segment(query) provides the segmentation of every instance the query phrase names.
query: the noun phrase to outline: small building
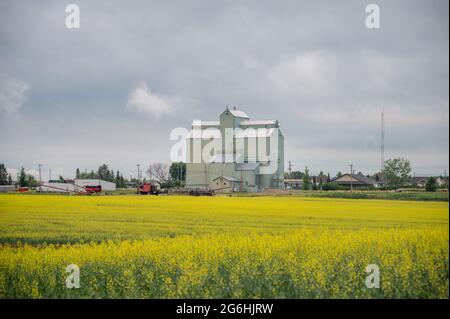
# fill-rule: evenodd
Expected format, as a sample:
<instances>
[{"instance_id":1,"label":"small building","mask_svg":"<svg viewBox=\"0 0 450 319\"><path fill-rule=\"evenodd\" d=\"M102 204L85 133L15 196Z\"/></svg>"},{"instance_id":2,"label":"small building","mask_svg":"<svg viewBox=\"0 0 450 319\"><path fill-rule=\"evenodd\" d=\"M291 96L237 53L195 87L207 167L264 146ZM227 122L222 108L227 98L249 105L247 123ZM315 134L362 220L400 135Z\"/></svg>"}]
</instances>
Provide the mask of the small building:
<instances>
[{"instance_id":1,"label":"small building","mask_svg":"<svg viewBox=\"0 0 450 319\"><path fill-rule=\"evenodd\" d=\"M13 185L0 185L0 193L4 193L11 192L15 191L15 186Z\"/></svg>"},{"instance_id":2,"label":"small building","mask_svg":"<svg viewBox=\"0 0 450 319\"><path fill-rule=\"evenodd\" d=\"M236 192L240 190L240 180L236 178L229 176L220 176L218 177L213 179L212 182L212 187L210 187L216 191L214 192L223 193Z\"/></svg>"},{"instance_id":3,"label":"small building","mask_svg":"<svg viewBox=\"0 0 450 319\"><path fill-rule=\"evenodd\" d=\"M290 189L297 190L302 189L303 185L303 180L301 179L284 179L285 190L286 189Z\"/></svg>"},{"instance_id":4,"label":"small building","mask_svg":"<svg viewBox=\"0 0 450 319\"><path fill-rule=\"evenodd\" d=\"M352 187L356 189L365 189L369 188L378 187L378 185L376 181L363 175L364 174L344 174L340 176L335 178L331 181L331 182L345 188L350 188Z\"/></svg>"}]
</instances>

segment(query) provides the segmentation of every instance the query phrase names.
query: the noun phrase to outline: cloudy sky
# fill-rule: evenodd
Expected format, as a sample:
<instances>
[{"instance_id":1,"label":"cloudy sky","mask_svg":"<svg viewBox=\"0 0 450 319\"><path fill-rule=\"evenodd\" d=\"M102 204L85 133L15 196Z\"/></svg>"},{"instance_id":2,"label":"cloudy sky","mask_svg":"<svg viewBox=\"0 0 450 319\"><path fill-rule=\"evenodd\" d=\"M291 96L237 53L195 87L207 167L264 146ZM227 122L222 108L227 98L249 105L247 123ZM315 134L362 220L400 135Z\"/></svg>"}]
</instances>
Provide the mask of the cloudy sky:
<instances>
[{"instance_id":1,"label":"cloudy sky","mask_svg":"<svg viewBox=\"0 0 450 319\"><path fill-rule=\"evenodd\" d=\"M285 139L285 158L292 161L295 170L307 166L315 173L321 170L332 173L348 170L348 164L354 163L357 171L372 172L379 170L380 114L384 107L386 122L386 157L408 157L416 174L443 174L449 163L449 31L448 0L399 1L300 1L74 1L81 10L80 29L66 29L65 1L0 1L0 159L9 169L25 168L33 172L41 162L45 173L50 167L55 174L73 176L75 168L91 170L104 162L128 175L136 175L136 163L168 162L170 149L174 142L169 140L170 131L176 127L189 127L193 119L216 120L226 105L235 106L247 112L254 119L279 119ZM365 6L371 2L380 6L380 29L367 29Z\"/></svg>"}]
</instances>

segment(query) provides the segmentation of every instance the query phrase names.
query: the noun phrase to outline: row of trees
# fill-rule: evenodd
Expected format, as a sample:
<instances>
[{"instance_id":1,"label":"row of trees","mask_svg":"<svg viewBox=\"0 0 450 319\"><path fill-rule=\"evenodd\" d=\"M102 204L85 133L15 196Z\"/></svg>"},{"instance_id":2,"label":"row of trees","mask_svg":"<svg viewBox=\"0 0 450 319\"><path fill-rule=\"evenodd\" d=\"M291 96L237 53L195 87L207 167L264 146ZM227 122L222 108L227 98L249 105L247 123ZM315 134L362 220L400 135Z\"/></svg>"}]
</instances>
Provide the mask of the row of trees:
<instances>
[{"instance_id":1,"label":"row of trees","mask_svg":"<svg viewBox=\"0 0 450 319\"><path fill-rule=\"evenodd\" d=\"M17 179L18 183L20 187L34 187L38 186L38 182L33 175L29 174L26 173L24 167L22 166L18 174ZM7 172L6 165L5 167L4 163L0 163L0 185L12 185L14 182L11 174Z\"/></svg>"}]
</instances>

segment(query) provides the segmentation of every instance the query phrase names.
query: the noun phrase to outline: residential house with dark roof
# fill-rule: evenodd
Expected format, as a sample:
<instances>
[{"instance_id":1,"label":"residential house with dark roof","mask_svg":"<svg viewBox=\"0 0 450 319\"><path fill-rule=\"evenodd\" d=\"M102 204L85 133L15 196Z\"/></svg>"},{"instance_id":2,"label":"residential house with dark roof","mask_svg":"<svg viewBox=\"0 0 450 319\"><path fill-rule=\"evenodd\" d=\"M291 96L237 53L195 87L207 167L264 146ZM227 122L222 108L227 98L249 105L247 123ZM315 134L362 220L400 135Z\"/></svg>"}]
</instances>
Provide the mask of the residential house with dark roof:
<instances>
[{"instance_id":1,"label":"residential house with dark roof","mask_svg":"<svg viewBox=\"0 0 450 319\"><path fill-rule=\"evenodd\" d=\"M360 174L344 174L338 177L334 178L331 182L336 184L342 187L348 188L352 187L356 189L364 189L376 187L379 187L378 183L374 180L365 176L364 175L359 173Z\"/></svg>"}]
</instances>

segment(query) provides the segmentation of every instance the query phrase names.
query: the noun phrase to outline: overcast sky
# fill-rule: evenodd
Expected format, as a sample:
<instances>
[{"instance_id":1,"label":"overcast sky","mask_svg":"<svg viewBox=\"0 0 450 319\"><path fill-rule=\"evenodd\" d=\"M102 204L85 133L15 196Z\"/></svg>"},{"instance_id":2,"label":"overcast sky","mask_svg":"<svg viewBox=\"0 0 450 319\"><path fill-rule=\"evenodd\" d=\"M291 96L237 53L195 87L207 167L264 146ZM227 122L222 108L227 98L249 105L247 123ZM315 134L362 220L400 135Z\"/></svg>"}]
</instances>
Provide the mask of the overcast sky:
<instances>
[{"instance_id":1,"label":"overcast sky","mask_svg":"<svg viewBox=\"0 0 450 319\"><path fill-rule=\"evenodd\" d=\"M48 169L71 178L76 168L91 170L104 163L128 176L136 176L136 163L169 162L169 151L174 142L169 140L170 131L176 127L190 127L193 119L216 120L227 104L243 110L253 119L278 119L285 138L285 159L301 170L307 165L313 173L347 171L351 162L357 170L366 173L378 171L380 164L380 113L384 107L386 122L386 157L408 157L416 174L443 174L449 163L449 21L447 0L397 1L161 1L72 1L80 6L81 29L65 28L66 1L0 1L0 159L9 169L25 168L33 172L41 162L45 177ZM366 29L366 5L372 2L380 6L380 29Z\"/></svg>"}]
</instances>

